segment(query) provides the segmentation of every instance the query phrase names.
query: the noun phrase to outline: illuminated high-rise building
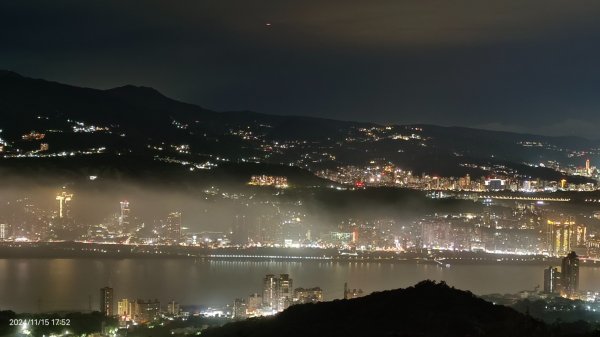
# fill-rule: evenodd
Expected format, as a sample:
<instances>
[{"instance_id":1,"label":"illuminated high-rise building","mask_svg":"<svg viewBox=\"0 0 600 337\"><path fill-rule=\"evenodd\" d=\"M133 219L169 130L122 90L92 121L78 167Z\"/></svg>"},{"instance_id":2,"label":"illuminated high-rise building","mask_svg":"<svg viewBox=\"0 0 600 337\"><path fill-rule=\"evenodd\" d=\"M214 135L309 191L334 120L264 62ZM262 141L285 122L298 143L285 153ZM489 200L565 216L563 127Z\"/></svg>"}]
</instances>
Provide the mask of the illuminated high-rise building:
<instances>
[{"instance_id":1,"label":"illuminated high-rise building","mask_svg":"<svg viewBox=\"0 0 600 337\"><path fill-rule=\"evenodd\" d=\"M579 289L579 261L578 257L575 252L570 252L567 256L563 258L562 262L561 271L561 282L564 292L568 295L572 295L576 293Z\"/></svg>"},{"instance_id":2,"label":"illuminated high-rise building","mask_svg":"<svg viewBox=\"0 0 600 337\"><path fill-rule=\"evenodd\" d=\"M590 160L588 159L586 159L585 166L585 171L587 175L591 175L591 171Z\"/></svg>"},{"instance_id":3,"label":"illuminated high-rise building","mask_svg":"<svg viewBox=\"0 0 600 337\"><path fill-rule=\"evenodd\" d=\"M61 218L69 217L70 213L69 205L74 195L65 191L63 191L57 195L56 199L59 203L59 207L58 212L59 218L63 219Z\"/></svg>"},{"instance_id":4,"label":"illuminated high-rise building","mask_svg":"<svg viewBox=\"0 0 600 337\"><path fill-rule=\"evenodd\" d=\"M292 302L293 298L293 280L289 276L289 274L281 274L278 279L277 298L278 298L277 309L278 311L282 311L288 308Z\"/></svg>"},{"instance_id":5,"label":"illuminated high-rise building","mask_svg":"<svg viewBox=\"0 0 600 337\"><path fill-rule=\"evenodd\" d=\"M587 230L586 226L582 225L577 225L575 228L574 243L577 247L581 247L585 246L587 239Z\"/></svg>"},{"instance_id":6,"label":"illuminated high-rise building","mask_svg":"<svg viewBox=\"0 0 600 337\"><path fill-rule=\"evenodd\" d=\"M488 190L491 191L501 191L505 189L506 187L506 181L502 179L499 179L495 178L493 179L488 179L485 181L485 185L486 185Z\"/></svg>"},{"instance_id":7,"label":"illuminated high-rise building","mask_svg":"<svg viewBox=\"0 0 600 337\"><path fill-rule=\"evenodd\" d=\"M166 233L168 238L175 241L179 241L181 238L181 222L182 216L181 212L173 212L168 215L166 223L167 228L167 233Z\"/></svg>"},{"instance_id":8,"label":"illuminated high-rise building","mask_svg":"<svg viewBox=\"0 0 600 337\"><path fill-rule=\"evenodd\" d=\"M550 267L544 270L544 292L550 294L555 293L559 293L561 288L561 284L560 273L556 267Z\"/></svg>"},{"instance_id":9,"label":"illuminated high-rise building","mask_svg":"<svg viewBox=\"0 0 600 337\"><path fill-rule=\"evenodd\" d=\"M443 221L438 221L434 222L423 222L421 226L422 234L422 247L424 248L447 249L451 249L453 246L453 239L451 233L452 227L450 223Z\"/></svg>"},{"instance_id":10,"label":"illuminated high-rise building","mask_svg":"<svg viewBox=\"0 0 600 337\"><path fill-rule=\"evenodd\" d=\"M130 206L128 201L121 201L120 204L120 213L118 221L119 221L119 229L123 231L127 231L130 227L129 216L130 210Z\"/></svg>"},{"instance_id":11,"label":"illuminated high-rise building","mask_svg":"<svg viewBox=\"0 0 600 337\"><path fill-rule=\"evenodd\" d=\"M278 277L272 274L268 274L264 279L263 284L263 295L262 297L264 306L270 308L274 311L282 311L289 307L293 300L293 281L289 276L289 274L280 274Z\"/></svg>"},{"instance_id":12,"label":"illuminated high-rise building","mask_svg":"<svg viewBox=\"0 0 600 337\"><path fill-rule=\"evenodd\" d=\"M122 299L118 301L117 306L117 312L120 321L126 321L131 320L134 314L134 307L135 305L134 301L132 301L128 299Z\"/></svg>"},{"instance_id":13,"label":"illuminated high-rise building","mask_svg":"<svg viewBox=\"0 0 600 337\"><path fill-rule=\"evenodd\" d=\"M263 300L261 295L256 293L254 293L247 297L246 302L247 308L247 313L252 316L255 316L263 306Z\"/></svg>"},{"instance_id":14,"label":"illuminated high-rise building","mask_svg":"<svg viewBox=\"0 0 600 337\"><path fill-rule=\"evenodd\" d=\"M569 219L562 221L558 221L548 220L547 225L547 231L549 247L552 254L556 256L565 255L571 251L572 237L574 230L575 221L570 217Z\"/></svg>"},{"instance_id":15,"label":"illuminated high-rise building","mask_svg":"<svg viewBox=\"0 0 600 337\"><path fill-rule=\"evenodd\" d=\"M465 175L467 176L459 178L458 185L460 188L461 189L470 189L471 181L470 175L468 174Z\"/></svg>"},{"instance_id":16,"label":"illuminated high-rise building","mask_svg":"<svg viewBox=\"0 0 600 337\"><path fill-rule=\"evenodd\" d=\"M241 299L237 298L239 299L235 299L233 307L233 317L236 319L246 319L248 316L247 303L245 299Z\"/></svg>"},{"instance_id":17,"label":"illuminated high-rise building","mask_svg":"<svg viewBox=\"0 0 600 337\"><path fill-rule=\"evenodd\" d=\"M142 300L137 300L135 304L135 320L138 322L143 323L151 321L158 317L160 313L160 302L156 299L154 300L150 300L146 301Z\"/></svg>"},{"instance_id":18,"label":"illuminated high-rise building","mask_svg":"<svg viewBox=\"0 0 600 337\"><path fill-rule=\"evenodd\" d=\"M0 224L0 240L6 240L8 237L8 232L7 225L5 224Z\"/></svg>"},{"instance_id":19,"label":"illuminated high-rise building","mask_svg":"<svg viewBox=\"0 0 600 337\"><path fill-rule=\"evenodd\" d=\"M180 307L179 303L173 300L169 302L167 306L167 313L170 315L176 316L177 315L180 313Z\"/></svg>"},{"instance_id":20,"label":"illuminated high-rise building","mask_svg":"<svg viewBox=\"0 0 600 337\"><path fill-rule=\"evenodd\" d=\"M323 299L323 292L321 288L317 287L313 288L307 288L309 289L301 288L296 288L294 292L294 303L300 304L321 302Z\"/></svg>"},{"instance_id":21,"label":"illuminated high-rise building","mask_svg":"<svg viewBox=\"0 0 600 337\"><path fill-rule=\"evenodd\" d=\"M276 310L278 302L277 297L278 280L276 276L272 274L265 275L263 282L263 295L262 297L263 301L263 305L272 309Z\"/></svg>"},{"instance_id":22,"label":"illuminated high-rise building","mask_svg":"<svg viewBox=\"0 0 600 337\"><path fill-rule=\"evenodd\" d=\"M106 316L113 316L114 314L114 301L113 303L114 295L113 288L107 287L105 287L100 289L100 311Z\"/></svg>"}]
</instances>

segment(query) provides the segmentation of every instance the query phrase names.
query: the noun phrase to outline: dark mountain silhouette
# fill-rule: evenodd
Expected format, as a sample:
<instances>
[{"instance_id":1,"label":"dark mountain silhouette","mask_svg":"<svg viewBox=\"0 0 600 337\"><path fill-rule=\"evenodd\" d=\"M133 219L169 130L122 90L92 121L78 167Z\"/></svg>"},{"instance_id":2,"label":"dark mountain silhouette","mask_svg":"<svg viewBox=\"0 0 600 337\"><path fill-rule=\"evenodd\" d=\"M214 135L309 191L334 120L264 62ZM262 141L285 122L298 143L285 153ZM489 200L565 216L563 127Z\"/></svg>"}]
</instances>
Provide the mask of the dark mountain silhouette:
<instances>
[{"instance_id":1,"label":"dark mountain silhouette","mask_svg":"<svg viewBox=\"0 0 600 337\"><path fill-rule=\"evenodd\" d=\"M209 329L202 334L208 337L242 336L249 337L259 336L263 337L278 336L338 336L342 337L403 336L439 337L444 336L496 336L500 337L537 336L554 336L553 329L541 322L507 307L493 304L476 297L471 293L451 288L443 283L437 284L431 281L423 281L415 286L403 289L380 292L356 299L293 306L274 317L252 319L228 324L220 328Z\"/></svg>"},{"instance_id":2,"label":"dark mountain silhouette","mask_svg":"<svg viewBox=\"0 0 600 337\"><path fill-rule=\"evenodd\" d=\"M22 135L34 130L47 133L44 142L48 143L52 152L84 151L102 147L107 154L145 156L152 159L157 156L182 157L173 147L182 144L189 145L190 151L184 157L188 160L223 157L234 163L248 161L298 166L304 169L314 170L349 165L364 165L375 159L395 163L418 174L423 173L450 176L469 174L476 176L490 174L476 166L504 166L527 176L556 180L562 178L561 174L553 170L522 164L553 160L565 163L583 163L585 158L579 158L571 153L590 153L590 149L598 147L596 142L576 137L551 137L463 128L426 125L397 125L386 128L372 123L362 123L309 117L269 115L250 111L216 112L191 104L183 103L169 98L152 88L129 85L106 90L77 87L39 79L31 79L9 71L0 71L0 137L7 142L5 153L27 153L40 147L38 142L24 141ZM79 126L83 127L96 126L104 129L99 132L75 132ZM571 177L570 182L587 181L580 177ZM536 146L523 146L532 142ZM272 147L284 143L285 147ZM404 139L412 134L417 136Z\"/></svg>"}]
</instances>

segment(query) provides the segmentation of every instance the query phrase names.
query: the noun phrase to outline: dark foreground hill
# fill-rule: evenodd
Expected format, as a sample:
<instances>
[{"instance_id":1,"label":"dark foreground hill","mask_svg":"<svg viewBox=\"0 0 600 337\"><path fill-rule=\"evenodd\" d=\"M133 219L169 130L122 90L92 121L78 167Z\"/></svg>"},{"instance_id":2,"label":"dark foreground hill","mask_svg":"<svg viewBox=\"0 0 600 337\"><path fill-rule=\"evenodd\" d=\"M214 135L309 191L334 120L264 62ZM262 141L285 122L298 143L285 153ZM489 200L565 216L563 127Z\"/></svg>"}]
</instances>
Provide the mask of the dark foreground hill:
<instances>
[{"instance_id":1,"label":"dark foreground hill","mask_svg":"<svg viewBox=\"0 0 600 337\"><path fill-rule=\"evenodd\" d=\"M284 336L288 337L303 336L342 336L346 337L403 336L437 337L442 336L496 336L500 337L533 336L557 336L557 329L507 307L493 304L478 298L469 292L453 289L443 283L437 284L431 281L425 281L409 288L375 293L363 298L294 306L274 317L253 319L229 324L222 327L207 330L202 336L217 337L225 336L266 337Z\"/></svg>"}]
</instances>

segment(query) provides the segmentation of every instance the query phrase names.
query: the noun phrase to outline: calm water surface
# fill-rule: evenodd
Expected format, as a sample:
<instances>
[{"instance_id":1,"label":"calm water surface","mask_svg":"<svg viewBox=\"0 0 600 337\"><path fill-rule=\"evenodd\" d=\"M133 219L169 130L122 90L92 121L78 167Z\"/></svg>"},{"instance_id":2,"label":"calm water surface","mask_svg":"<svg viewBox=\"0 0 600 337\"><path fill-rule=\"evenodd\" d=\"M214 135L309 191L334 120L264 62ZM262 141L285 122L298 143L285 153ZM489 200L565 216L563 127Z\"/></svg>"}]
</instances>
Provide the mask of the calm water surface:
<instances>
[{"instance_id":1,"label":"calm water surface","mask_svg":"<svg viewBox=\"0 0 600 337\"><path fill-rule=\"evenodd\" d=\"M19 312L31 312L57 310L85 310L98 308L99 288L109 285L114 288L116 298L131 298L158 299L165 302L173 299L183 304L220 305L231 302L235 297L243 297L255 292L260 292L262 279L266 273L289 273L293 279L295 287L321 287L327 300L342 298L344 281L352 288L361 288L367 292L411 286L424 279L444 280L450 285L479 294L500 293L513 293L543 284L543 266L521 265L454 265L450 268L441 268L435 265L374 263L296 262L208 261L182 259L0 259L0 310L10 309ZM600 291L600 267L580 267L580 288Z\"/></svg>"}]
</instances>

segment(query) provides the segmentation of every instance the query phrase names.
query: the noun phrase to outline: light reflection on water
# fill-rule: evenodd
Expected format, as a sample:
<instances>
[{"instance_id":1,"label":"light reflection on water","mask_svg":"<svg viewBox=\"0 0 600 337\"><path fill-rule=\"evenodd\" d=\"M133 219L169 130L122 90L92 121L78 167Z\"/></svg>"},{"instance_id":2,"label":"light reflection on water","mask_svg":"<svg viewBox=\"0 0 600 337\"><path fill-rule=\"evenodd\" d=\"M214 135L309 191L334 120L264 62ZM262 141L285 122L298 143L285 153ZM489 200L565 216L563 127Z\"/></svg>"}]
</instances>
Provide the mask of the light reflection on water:
<instances>
[{"instance_id":1,"label":"light reflection on water","mask_svg":"<svg viewBox=\"0 0 600 337\"><path fill-rule=\"evenodd\" d=\"M294 287L308 287L321 286L327 300L342 298L344 281L352 288L361 288L367 292L411 286L424 279L444 280L450 285L479 294L498 293L513 293L523 290L531 290L537 285L543 286L543 265L454 265L450 268L442 268L436 265L420 264L393 264L374 262L354 262L350 263L315 261L212 261L184 259L0 259L0 310L10 309L19 312L28 312L56 310L77 310L98 309L99 289L107 285L115 288L115 298L130 298L159 299L163 302L174 300L184 304L220 305L261 290L262 277L269 273L289 273L294 281ZM579 288L600 291L600 267L581 267Z\"/></svg>"}]
</instances>

